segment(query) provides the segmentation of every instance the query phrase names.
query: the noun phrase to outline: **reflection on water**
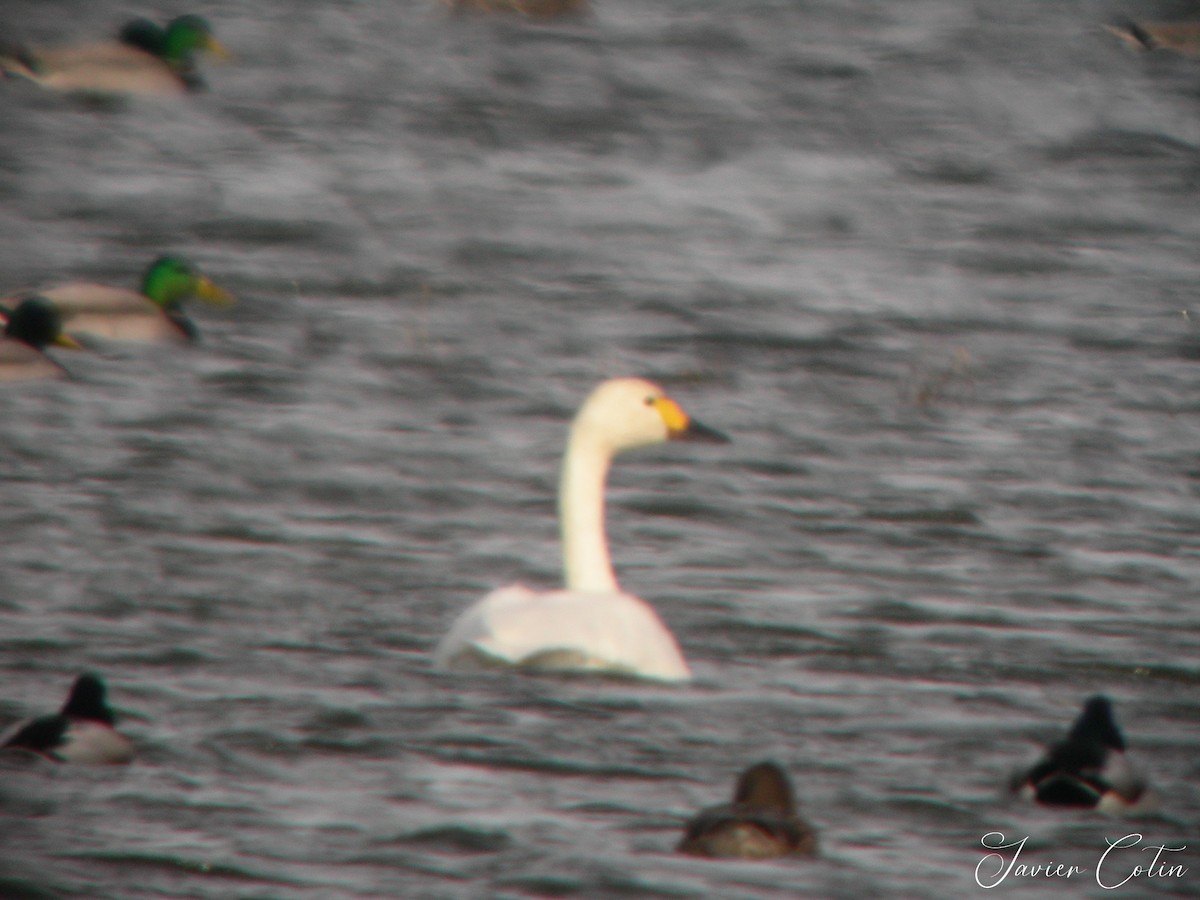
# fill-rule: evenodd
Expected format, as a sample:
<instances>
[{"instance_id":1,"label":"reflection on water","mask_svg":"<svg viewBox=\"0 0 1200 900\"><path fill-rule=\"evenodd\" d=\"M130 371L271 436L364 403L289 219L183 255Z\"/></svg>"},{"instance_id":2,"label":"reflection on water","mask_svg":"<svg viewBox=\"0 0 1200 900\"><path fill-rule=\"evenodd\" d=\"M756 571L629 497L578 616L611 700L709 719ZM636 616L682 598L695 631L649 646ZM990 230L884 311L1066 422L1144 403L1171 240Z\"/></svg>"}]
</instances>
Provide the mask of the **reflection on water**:
<instances>
[{"instance_id":1,"label":"reflection on water","mask_svg":"<svg viewBox=\"0 0 1200 900\"><path fill-rule=\"evenodd\" d=\"M0 786L1 894L24 897L890 896L941 897L973 891L986 833L1028 838L1027 859L1086 867L1083 882L1021 884L1029 897L1093 890L1097 859L1126 824L1012 804L1000 787L1063 731L1090 693L1111 695L1134 757L1165 797L1162 812L1130 825L1152 844L1186 845L1196 829L1197 562L1194 281L1197 128L1194 61L1133 53L1103 31L1094 7L754 3L737 9L607 0L585 18L549 23L449 15L435 4L210 4L202 11L237 59L206 69L210 90L183 101L90 102L0 83L0 218L5 290L64 276L131 286L153 255L179 251L242 299L233 310L195 309L204 340L185 349L108 343L69 360L75 381L11 386L0 393L0 655L3 721L54 707L74 673L99 670L141 756L122 772L6 764ZM497 584L560 580L553 496L565 423L596 380L627 372L650 376L736 441L718 457L649 450L612 473L609 533L621 582L656 605L698 675L683 689L606 679L434 674L428 653L457 613ZM697 861L671 854L687 818L722 795L745 765L769 757L783 763L823 841L820 861L759 864ZM109 31L112 13L89 4L6 5L2 19L36 42ZM1194 893L1190 875L1139 878L1139 896Z\"/></svg>"}]
</instances>

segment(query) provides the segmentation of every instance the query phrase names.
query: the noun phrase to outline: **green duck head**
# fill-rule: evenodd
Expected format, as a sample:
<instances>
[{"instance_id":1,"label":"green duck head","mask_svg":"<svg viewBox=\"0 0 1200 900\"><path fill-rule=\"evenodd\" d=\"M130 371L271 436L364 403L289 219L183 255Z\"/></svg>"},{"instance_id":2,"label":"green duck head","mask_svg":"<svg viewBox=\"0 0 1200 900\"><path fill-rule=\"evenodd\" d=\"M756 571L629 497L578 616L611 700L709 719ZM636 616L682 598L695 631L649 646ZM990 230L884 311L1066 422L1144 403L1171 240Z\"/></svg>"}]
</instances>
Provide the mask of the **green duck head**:
<instances>
[{"instance_id":1,"label":"green duck head","mask_svg":"<svg viewBox=\"0 0 1200 900\"><path fill-rule=\"evenodd\" d=\"M160 56L171 65L184 67L190 64L193 51L205 50L222 59L232 56L227 49L217 41L207 20L197 15L182 15L170 21L162 35Z\"/></svg>"},{"instance_id":2,"label":"green duck head","mask_svg":"<svg viewBox=\"0 0 1200 900\"><path fill-rule=\"evenodd\" d=\"M209 278L201 274L185 261L176 256L162 256L153 261L144 274L141 292L167 313L179 312L184 300L193 296L217 306L231 306L235 301L234 296L218 286Z\"/></svg>"},{"instance_id":3,"label":"green duck head","mask_svg":"<svg viewBox=\"0 0 1200 900\"><path fill-rule=\"evenodd\" d=\"M146 18L135 18L124 25L119 34L119 40L124 44L138 48L158 57L176 69L185 69L192 67L192 52L205 50L222 59L231 57L229 51L215 39L209 24L204 18L194 15L185 15L172 20L165 28Z\"/></svg>"}]
</instances>

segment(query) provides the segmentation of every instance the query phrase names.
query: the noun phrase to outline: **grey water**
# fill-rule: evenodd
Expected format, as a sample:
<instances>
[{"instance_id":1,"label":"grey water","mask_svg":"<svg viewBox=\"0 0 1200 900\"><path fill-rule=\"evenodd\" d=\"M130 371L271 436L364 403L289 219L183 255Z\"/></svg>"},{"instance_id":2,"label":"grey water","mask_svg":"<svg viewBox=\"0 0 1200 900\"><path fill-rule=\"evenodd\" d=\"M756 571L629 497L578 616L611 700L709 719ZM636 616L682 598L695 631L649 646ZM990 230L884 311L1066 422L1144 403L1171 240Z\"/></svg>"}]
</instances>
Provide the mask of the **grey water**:
<instances>
[{"instance_id":1,"label":"grey water","mask_svg":"<svg viewBox=\"0 0 1200 900\"><path fill-rule=\"evenodd\" d=\"M1167 3L595 0L591 14L548 22L450 14L435 2L206 2L164 11L76 1L6 0L0 31L34 44L112 33L129 14L202 13L236 58L204 67L208 89L185 99L97 103L0 82L0 292L58 276L132 285L152 256L172 250L193 260L241 302L233 309L195 311L204 339L194 347L101 345L96 353L59 355L75 377L0 388L0 723L52 709L74 676L92 669L105 677L138 760L119 771L5 763L0 767L0 895L13 898L943 897L986 895L977 878L986 834L1028 839L1021 862L1074 864L1073 878L1010 877L995 893L1064 896L1187 896L1200 892L1200 61L1136 54L1102 29L1120 17L1181 15ZM430 670L429 652L458 612L490 589L516 580L553 587L560 578L553 495L566 422L597 380L635 373L659 380L696 417L734 438L729 447L669 446L617 461L609 501L609 534L623 586L652 602L681 641L696 682L683 688L597 678L446 674ZM1097 692L1111 697L1132 757L1163 797L1160 811L1136 821L1028 808L1002 790ZM713 862L674 856L683 821L700 807L726 800L738 770L773 757L794 775L804 814L821 830L818 861ZM1143 842L1105 857L1101 882L1150 864L1146 847L1185 847L1165 860L1186 875L1142 874L1109 891L1096 879L1107 843L1135 832Z\"/></svg>"}]
</instances>

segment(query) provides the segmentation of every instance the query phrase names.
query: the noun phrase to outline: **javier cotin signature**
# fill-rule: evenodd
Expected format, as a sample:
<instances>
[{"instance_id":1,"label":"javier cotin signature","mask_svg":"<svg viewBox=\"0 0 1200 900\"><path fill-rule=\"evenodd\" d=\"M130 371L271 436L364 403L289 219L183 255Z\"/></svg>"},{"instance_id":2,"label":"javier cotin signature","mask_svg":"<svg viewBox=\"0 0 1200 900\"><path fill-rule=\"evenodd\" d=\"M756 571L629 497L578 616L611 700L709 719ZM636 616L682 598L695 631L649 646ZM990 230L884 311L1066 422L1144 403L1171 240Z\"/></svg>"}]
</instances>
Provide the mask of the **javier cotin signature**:
<instances>
[{"instance_id":1,"label":"javier cotin signature","mask_svg":"<svg viewBox=\"0 0 1200 900\"><path fill-rule=\"evenodd\" d=\"M1115 890L1135 879L1183 878L1189 868L1179 864L1170 864L1171 857L1164 858L1164 854L1183 852L1187 847L1148 844L1139 848L1139 853L1154 852L1152 857L1131 857L1125 852L1143 842L1143 834L1130 833L1114 841L1106 840L1107 846L1100 855L1094 870L1095 881L1102 889ZM1083 877L1089 873L1089 869L1078 865L1052 862L1030 863L1019 861L1028 837L1008 842L1001 832L992 832L982 836L981 845L992 851L1011 851L1011 859L1000 852L993 852L984 856L976 866L975 877L977 884L986 889L995 888L1011 876L1015 879L1049 879Z\"/></svg>"}]
</instances>

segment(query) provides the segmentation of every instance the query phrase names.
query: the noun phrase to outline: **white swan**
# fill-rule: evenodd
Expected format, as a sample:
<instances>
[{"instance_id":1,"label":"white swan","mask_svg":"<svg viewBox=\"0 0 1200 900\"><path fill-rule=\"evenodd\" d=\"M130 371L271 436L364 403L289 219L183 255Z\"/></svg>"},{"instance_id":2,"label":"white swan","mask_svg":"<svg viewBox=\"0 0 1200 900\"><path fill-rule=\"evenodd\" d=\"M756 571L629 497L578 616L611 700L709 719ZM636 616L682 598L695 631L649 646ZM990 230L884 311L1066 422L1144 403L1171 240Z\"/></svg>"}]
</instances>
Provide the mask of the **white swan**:
<instances>
[{"instance_id":1,"label":"white swan","mask_svg":"<svg viewBox=\"0 0 1200 900\"><path fill-rule=\"evenodd\" d=\"M561 475L559 505L566 587L562 590L536 592L518 584L494 590L459 616L435 650L434 664L438 669L504 665L572 671L602 670L666 681L685 681L692 676L676 640L648 603L620 589L611 566L604 526L604 494L607 472L613 456L625 450L674 439L728 443L726 436L690 418L657 384L637 378L620 378L602 382L582 405L571 427Z\"/></svg>"}]
</instances>

